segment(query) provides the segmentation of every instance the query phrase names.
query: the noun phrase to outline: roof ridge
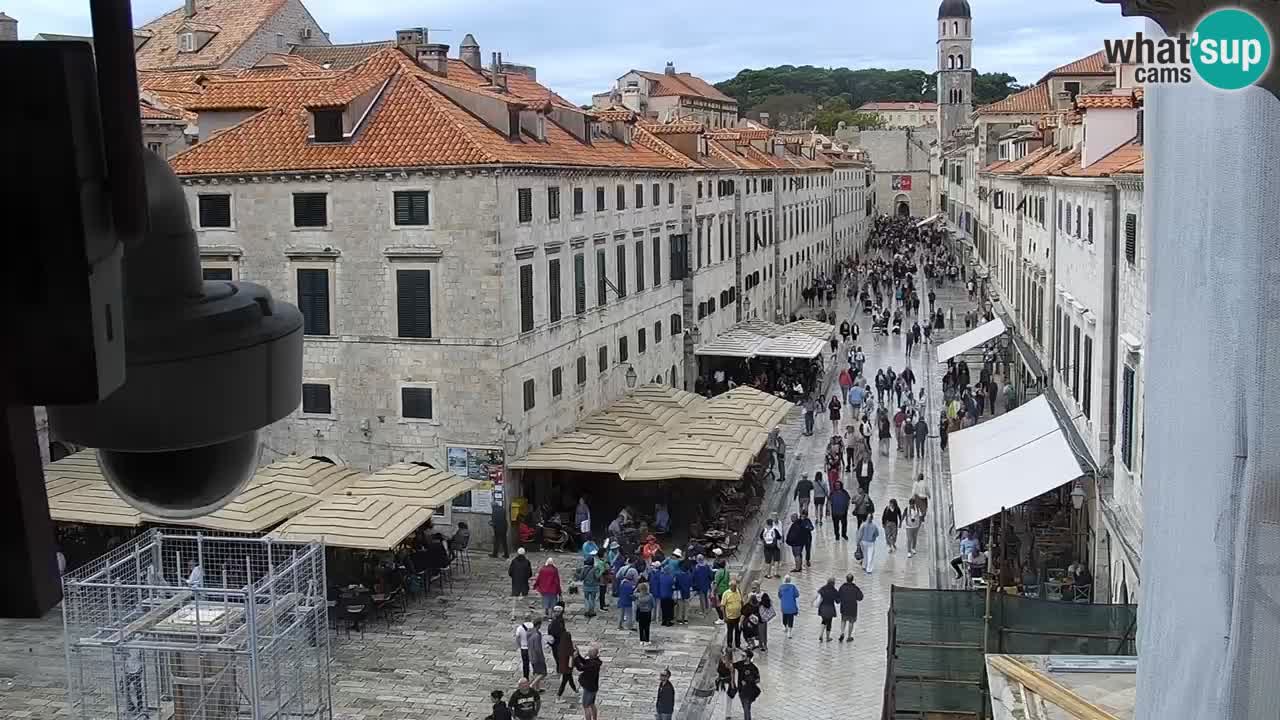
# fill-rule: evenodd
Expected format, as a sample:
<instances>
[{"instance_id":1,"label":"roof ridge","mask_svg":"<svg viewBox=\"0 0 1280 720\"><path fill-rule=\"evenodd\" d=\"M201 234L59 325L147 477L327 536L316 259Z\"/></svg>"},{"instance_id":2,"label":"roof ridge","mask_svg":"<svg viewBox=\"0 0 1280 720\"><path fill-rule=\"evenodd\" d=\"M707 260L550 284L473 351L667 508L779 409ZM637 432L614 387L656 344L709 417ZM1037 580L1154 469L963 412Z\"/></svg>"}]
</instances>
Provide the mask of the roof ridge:
<instances>
[{"instance_id":1,"label":"roof ridge","mask_svg":"<svg viewBox=\"0 0 1280 720\"><path fill-rule=\"evenodd\" d=\"M285 109L279 106L262 109L243 119L226 127L215 131L204 141L188 147L169 157L168 162L172 165L181 158L194 154L198 151L206 151L215 142L243 129L252 123L267 117L273 113L284 113ZM175 172L181 172L175 167Z\"/></svg>"},{"instance_id":2,"label":"roof ridge","mask_svg":"<svg viewBox=\"0 0 1280 720\"><path fill-rule=\"evenodd\" d=\"M411 83L412 91L417 93L430 105L432 109L444 115L447 119L476 153L482 156L486 162L497 163L500 159L488 151L483 142L474 136L470 129L460 122L453 115L454 110L463 112L488 127L486 123L466 109L455 104L447 97L429 85L424 78L413 75L404 75L416 81ZM437 105L444 102L444 106Z\"/></svg>"}]
</instances>

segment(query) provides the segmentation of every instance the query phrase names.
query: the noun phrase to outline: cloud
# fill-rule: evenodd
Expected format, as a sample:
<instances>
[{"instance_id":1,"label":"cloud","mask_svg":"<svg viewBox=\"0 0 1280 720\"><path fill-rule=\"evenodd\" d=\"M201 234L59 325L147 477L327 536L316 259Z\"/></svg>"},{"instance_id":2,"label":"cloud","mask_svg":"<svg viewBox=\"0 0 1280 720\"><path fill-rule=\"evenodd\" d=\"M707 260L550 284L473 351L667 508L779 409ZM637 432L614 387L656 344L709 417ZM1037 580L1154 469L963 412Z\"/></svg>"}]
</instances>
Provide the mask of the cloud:
<instances>
[{"instance_id":1,"label":"cloud","mask_svg":"<svg viewBox=\"0 0 1280 720\"><path fill-rule=\"evenodd\" d=\"M786 64L798 65L934 69L937 3L930 0L854 3L843 0L809 0L801 5L745 0L730 6L681 0L660 0L619 8L557 0L532 3L510 0L380 0L374 3L345 0L308 0L307 7L337 43L393 38L396 28L428 26L434 39L456 46L466 32L474 33L484 53L502 50L505 59L537 66L539 79L576 102L588 102L592 93L607 90L618 76L632 68L660 70L667 61L716 83L741 71ZM1131 35L1142 22L1121 17L1116 7L1087 2L1028 3L1024 0L974 0L974 66L983 72L1004 71L1029 84L1050 69L1100 49L1104 38ZM9 0L5 12L19 20L23 38L39 32L89 33L88 0ZM133 0L134 16L138 25L178 6L173 0Z\"/></svg>"}]
</instances>

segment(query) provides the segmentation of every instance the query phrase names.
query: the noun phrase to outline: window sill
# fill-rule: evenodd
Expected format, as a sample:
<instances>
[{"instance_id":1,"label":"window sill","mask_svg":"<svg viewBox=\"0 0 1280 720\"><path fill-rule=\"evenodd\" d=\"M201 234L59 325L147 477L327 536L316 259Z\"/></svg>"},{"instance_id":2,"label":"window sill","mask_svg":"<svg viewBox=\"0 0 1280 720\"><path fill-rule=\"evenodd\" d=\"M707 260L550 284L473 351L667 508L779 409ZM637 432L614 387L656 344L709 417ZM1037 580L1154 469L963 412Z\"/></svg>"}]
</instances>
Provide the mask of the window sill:
<instances>
[{"instance_id":1,"label":"window sill","mask_svg":"<svg viewBox=\"0 0 1280 720\"><path fill-rule=\"evenodd\" d=\"M336 414L330 413L326 414L320 413L313 413L299 412L299 419L310 420L335 421L337 420Z\"/></svg>"},{"instance_id":2,"label":"window sill","mask_svg":"<svg viewBox=\"0 0 1280 720\"><path fill-rule=\"evenodd\" d=\"M433 224L417 225L398 225L394 223L389 225L389 230L394 231L407 231L411 232L415 231L430 232L434 231L436 229Z\"/></svg>"},{"instance_id":3,"label":"window sill","mask_svg":"<svg viewBox=\"0 0 1280 720\"><path fill-rule=\"evenodd\" d=\"M401 417L397 420L397 424L406 425L421 425L438 426L441 424L439 420L432 418L409 418Z\"/></svg>"},{"instance_id":4,"label":"window sill","mask_svg":"<svg viewBox=\"0 0 1280 720\"><path fill-rule=\"evenodd\" d=\"M441 342L439 338L433 337L426 338L414 337L408 337L392 336L394 341L403 343L431 345L439 345Z\"/></svg>"},{"instance_id":5,"label":"window sill","mask_svg":"<svg viewBox=\"0 0 1280 720\"><path fill-rule=\"evenodd\" d=\"M341 341L341 336L334 334L327 334L323 335L313 334L308 334L304 333L304 340L322 341L329 342L336 342Z\"/></svg>"},{"instance_id":6,"label":"window sill","mask_svg":"<svg viewBox=\"0 0 1280 720\"><path fill-rule=\"evenodd\" d=\"M201 232L218 233L232 233L236 232L236 228L233 224L232 226L201 226L195 229Z\"/></svg>"},{"instance_id":7,"label":"window sill","mask_svg":"<svg viewBox=\"0 0 1280 720\"><path fill-rule=\"evenodd\" d=\"M291 232L329 232L333 231L333 226L331 225L317 226L294 226L291 228Z\"/></svg>"}]
</instances>

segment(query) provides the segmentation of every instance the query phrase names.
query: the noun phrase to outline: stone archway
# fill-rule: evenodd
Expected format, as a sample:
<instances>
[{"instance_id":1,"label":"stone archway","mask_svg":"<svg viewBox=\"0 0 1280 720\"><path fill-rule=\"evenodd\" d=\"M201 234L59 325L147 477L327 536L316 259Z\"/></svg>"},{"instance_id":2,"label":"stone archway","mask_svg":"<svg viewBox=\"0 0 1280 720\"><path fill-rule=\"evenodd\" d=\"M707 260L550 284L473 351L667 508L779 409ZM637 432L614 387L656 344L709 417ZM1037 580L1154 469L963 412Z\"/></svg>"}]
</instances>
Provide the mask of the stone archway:
<instances>
[{"instance_id":1,"label":"stone archway","mask_svg":"<svg viewBox=\"0 0 1280 720\"><path fill-rule=\"evenodd\" d=\"M907 217L911 216L910 198L905 194L900 194L895 197L894 204L895 214L900 217Z\"/></svg>"}]
</instances>

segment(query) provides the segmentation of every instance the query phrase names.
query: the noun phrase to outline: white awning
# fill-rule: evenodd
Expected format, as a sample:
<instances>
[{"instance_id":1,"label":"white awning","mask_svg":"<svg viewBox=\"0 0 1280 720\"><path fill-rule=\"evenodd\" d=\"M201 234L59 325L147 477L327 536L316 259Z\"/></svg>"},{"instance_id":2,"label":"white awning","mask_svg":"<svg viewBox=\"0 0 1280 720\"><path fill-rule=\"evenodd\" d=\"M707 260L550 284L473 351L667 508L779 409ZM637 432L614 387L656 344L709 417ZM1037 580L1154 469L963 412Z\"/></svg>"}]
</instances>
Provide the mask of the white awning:
<instances>
[{"instance_id":1,"label":"white awning","mask_svg":"<svg viewBox=\"0 0 1280 720\"><path fill-rule=\"evenodd\" d=\"M1000 317L996 318L938 346L937 350L938 362L942 363L999 336L1007 329Z\"/></svg>"},{"instance_id":2,"label":"white awning","mask_svg":"<svg viewBox=\"0 0 1280 720\"><path fill-rule=\"evenodd\" d=\"M698 356L714 356L748 358L755 357L756 349L768 338L750 331L735 327L717 336L710 341L697 347L693 353Z\"/></svg>"},{"instance_id":3,"label":"white awning","mask_svg":"<svg viewBox=\"0 0 1280 720\"><path fill-rule=\"evenodd\" d=\"M813 359L822 353L827 344L826 340L808 335L792 334L768 339L756 349L756 356Z\"/></svg>"},{"instance_id":4,"label":"white awning","mask_svg":"<svg viewBox=\"0 0 1280 720\"><path fill-rule=\"evenodd\" d=\"M970 428L952 433L949 443L954 524L956 528L962 528L1024 502L1078 478L1081 474L1081 469L1046 398L1042 395L1019 408Z\"/></svg>"},{"instance_id":5,"label":"white awning","mask_svg":"<svg viewBox=\"0 0 1280 720\"><path fill-rule=\"evenodd\" d=\"M923 227L927 225L936 221L942 217L942 213L938 213L931 216L919 222L916 227Z\"/></svg>"}]
</instances>

